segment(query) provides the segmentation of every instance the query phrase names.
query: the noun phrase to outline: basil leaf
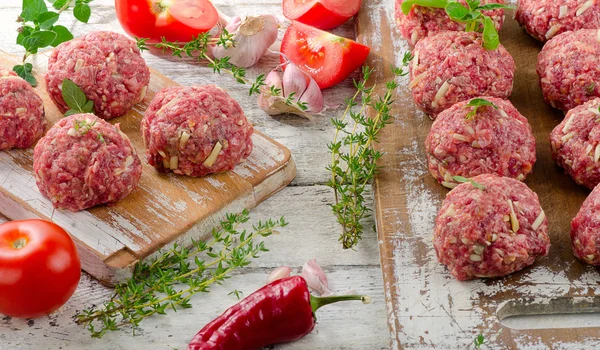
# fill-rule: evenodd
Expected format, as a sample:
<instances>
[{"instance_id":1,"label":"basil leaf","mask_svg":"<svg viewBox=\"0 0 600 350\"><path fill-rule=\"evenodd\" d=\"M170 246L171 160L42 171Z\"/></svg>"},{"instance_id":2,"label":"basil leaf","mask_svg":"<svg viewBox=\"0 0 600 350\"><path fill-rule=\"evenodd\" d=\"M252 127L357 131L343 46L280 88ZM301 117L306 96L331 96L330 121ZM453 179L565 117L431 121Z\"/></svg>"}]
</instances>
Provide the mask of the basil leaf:
<instances>
[{"instance_id":1,"label":"basil leaf","mask_svg":"<svg viewBox=\"0 0 600 350\"><path fill-rule=\"evenodd\" d=\"M73 11L75 18L81 22L87 23L91 15L91 11L90 6L84 3L77 3L74 8Z\"/></svg>"},{"instance_id":2,"label":"basil leaf","mask_svg":"<svg viewBox=\"0 0 600 350\"><path fill-rule=\"evenodd\" d=\"M469 9L473 10L477 8L480 4L480 1L478 0L466 0L467 4L469 7Z\"/></svg>"},{"instance_id":3,"label":"basil leaf","mask_svg":"<svg viewBox=\"0 0 600 350\"><path fill-rule=\"evenodd\" d=\"M41 13L37 17L35 23L39 25L40 29L44 29L44 30L52 28L53 25L58 21L59 17L58 13L50 11L49 11Z\"/></svg>"},{"instance_id":4,"label":"basil leaf","mask_svg":"<svg viewBox=\"0 0 600 350\"><path fill-rule=\"evenodd\" d=\"M62 85L62 97L65 102L71 109L76 111L80 113L84 112L84 106L87 102L87 98L85 94L75 83L68 79L64 79Z\"/></svg>"},{"instance_id":5,"label":"basil leaf","mask_svg":"<svg viewBox=\"0 0 600 350\"><path fill-rule=\"evenodd\" d=\"M30 85L35 86L37 85L37 82L35 78L32 73L32 69L33 67L31 63L26 63L23 65L16 65L13 67L13 71L19 76L28 82Z\"/></svg>"},{"instance_id":6,"label":"basil leaf","mask_svg":"<svg viewBox=\"0 0 600 350\"><path fill-rule=\"evenodd\" d=\"M483 42L483 47L488 50L494 50L498 48L500 42L499 40L499 36L494 23L492 19L488 16L484 16Z\"/></svg>"},{"instance_id":7,"label":"basil leaf","mask_svg":"<svg viewBox=\"0 0 600 350\"><path fill-rule=\"evenodd\" d=\"M501 4L493 3L489 3L491 4L485 4L477 7L477 10L483 11L499 9L514 9L514 7Z\"/></svg>"},{"instance_id":8,"label":"basil leaf","mask_svg":"<svg viewBox=\"0 0 600 350\"><path fill-rule=\"evenodd\" d=\"M458 2L449 2L445 8L445 9L451 20L465 22L464 18L468 16L470 14L470 10L465 7L465 6Z\"/></svg>"},{"instance_id":9,"label":"basil leaf","mask_svg":"<svg viewBox=\"0 0 600 350\"><path fill-rule=\"evenodd\" d=\"M495 108L493 109L498 109L498 107L493 103L492 102L482 98L473 98L467 105L468 107L472 107L489 106Z\"/></svg>"},{"instance_id":10,"label":"basil leaf","mask_svg":"<svg viewBox=\"0 0 600 350\"><path fill-rule=\"evenodd\" d=\"M47 7L44 0L22 0L22 7L23 11L19 16L25 20L23 21L34 21L37 17L40 14L48 11Z\"/></svg>"},{"instance_id":11,"label":"basil leaf","mask_svg":"<svg viewBox=\"0 0 600 350\"><path fill-rule=\"evenodd\" d=\"M51 46L54 47L58 46L61 43L73 39L73 36L71 32L65 27L61 25L54 25L56 26L52 27L52 31L57 34L56 39L52 42Z\"/></svg>"},{"instance_id":12,"label":"basil leaf","mask_svg":"<svg viewBox=\"0 0 600 350\"><path fill-rule=\"evenodd\" d=\"M94 103L92 100L88 100L82 107L82 111L86 113L93 113L94 111Z\"/></svg>"},{"instance_id":13,"label":"basil leaf","mask_svg":"<svg viewBox=\"0 0 600 350\"><path fill-rule=\"evenodd\" d=\"M413 7L414 5L426 7L440 8L444 8L448 5L448 0L407 0L402 3L401 7L402 11L404 14L408 14Z\"/></svg>"}]
</instances>

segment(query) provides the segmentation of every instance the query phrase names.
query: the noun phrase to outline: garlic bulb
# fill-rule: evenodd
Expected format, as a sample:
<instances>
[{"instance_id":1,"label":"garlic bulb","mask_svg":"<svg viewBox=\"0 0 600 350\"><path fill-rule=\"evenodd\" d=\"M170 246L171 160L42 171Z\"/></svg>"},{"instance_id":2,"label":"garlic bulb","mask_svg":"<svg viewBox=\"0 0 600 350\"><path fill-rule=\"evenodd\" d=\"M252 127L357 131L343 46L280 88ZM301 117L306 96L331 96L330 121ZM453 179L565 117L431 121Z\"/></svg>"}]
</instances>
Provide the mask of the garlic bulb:
<instances>
[{"instance_id":1,"label":"garlic bulb","mask_svg":"<svg viewBox=\"0 0 600 350\"><path fill-rule=\"evenodd\" d=\"M229 62L237 66L247 68L252 66L258 62L268 49L277 39L279 23L277 19L271 15L262 15L257 17L248 16L242 21L241 17L237 16L231 19L225 28L233 36L232 38L234 45L229 47L219 46L213 47L212 52L216 58L230 57Z\"/></svg>"},{"instance_id":2,"label":"garlic bulb","mask_svg":"<svg viewBox=\"0 0 600 350\"><path fill-rule=\"evenodd\" d=\"M322 93L314 79L307 74L301 71L297 66L287 61L283 79L277 70L272 71L266 76L265 83L267 88L262 91L259 97L258 102L259 106L270 115L277 115L287 113L294 114L311 119L316 114L322 113L326 109ZM292 95L293 92L292 100L296 104L290 105L286 103L286 99ZM279 96L273 96L272 89L276 89L280 91ZM307 109L302 110L296 103L304 103Z\"/></svg>"}]
</instances>

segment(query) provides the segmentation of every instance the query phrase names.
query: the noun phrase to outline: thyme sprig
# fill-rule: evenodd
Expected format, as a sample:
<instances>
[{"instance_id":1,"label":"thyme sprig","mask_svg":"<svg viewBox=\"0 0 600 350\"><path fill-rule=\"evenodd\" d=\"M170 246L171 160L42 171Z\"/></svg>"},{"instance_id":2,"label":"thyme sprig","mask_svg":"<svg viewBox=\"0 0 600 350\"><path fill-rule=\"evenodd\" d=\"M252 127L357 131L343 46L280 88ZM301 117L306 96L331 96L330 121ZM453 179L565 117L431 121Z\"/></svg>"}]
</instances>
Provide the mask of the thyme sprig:
<instances>
[{"instance_id":1,"label":"thyme sprig","mask_svg":"<svg viewBox=\"0 0 600 350\"><path fill-rule=\"evenodd\" d=\"M282 97L280 89L269 88L265 82L266 78L264 74L261 74L253 80L248 78L246 69L237 66L229 62L230 57L216 58L211 58L208 54L208 49L210 45L229 47L235 46L234 36L224 29L219 37L213 37L208 33L201 33L197 37L193 37L191 41L186 43L174 42L167 41L163 36L160 43L152 44L148 44L146 38L136 38L137 46L143 51L149 49L147 45L152 45L164 53L169 52L174 56L181 58L185 56L195 58L199 61L206 61L215 74L227 73L232 76L235 81L243 85L250 85L249 90L249 96L262 93ZM283 100L288 105L306 111L308 108L307 104L288 97Z\"/></svg>"},{"instance_id":2,"label":"thyme sprig","mask_svg":"<svg viewBox=\"0 0 600 350\"><path fill-rule=\"evenodd\" d=\"M394 117L390 114L394 91L399 85L394 81L387 82L383 96L377 97L373 96L375 86L367 87L367 83L374 70L365 66L362 71L363 81L353 83L357 90L354 96L346 100L346 108L341 118L330 120L335 128L335 134L333 140L328 146L331 153L331 163L326 169L332 173L327 185L334 189L335 203L331 205L333 211L342 227L342 233L339 239L344 249L354 248L360 240L363 232L363 226L361 222L371 210L368 206L364 197L367 185L371 183L379 168L376 163L384 154L372 148L374 143L378 142L378 134L386 125L391 123ZM392 69L395 77L400 77L408 74L406 67L413 57L412 53L408 52L404 54L402 67ZM361 104L358 113L354 111L358 104L358 98L362 93ZM367 113L371 108L373 116L369 117Z\"/></svg>"},{"instance_id":3,"label":"thyme sprig","mask_svg":"<svg viewBox=\"0 0 600 350\"><path fill-rule=\"evenodd\" d=\"M92 336L98 339L110 331L119 330L127 326L133 327L134 331L144 319L156 314L165 315L168 309L175 311L192 307L190 300L195 293L208 292L211 285L218 284L229 278L234 270L249 265L252 259L258 258L261 253L268 251L263 242L256 242L256 238L269 236L276 233L276 229L288 225L283 217L278 220L268 220L254 225L252 231L239 230L239 226L249 221L249 212L245 210L238 214L228 214L218 228L213 229L211 238L208 242L194 241L190 249L177 245L167 251L161 252L157 257L138 263L135 267L132 277L125 283L116 286L114 293L109 301L98 307L93 306L78 313L75 317L75 321L90 331Z\"/></svg>"}]
</instances>

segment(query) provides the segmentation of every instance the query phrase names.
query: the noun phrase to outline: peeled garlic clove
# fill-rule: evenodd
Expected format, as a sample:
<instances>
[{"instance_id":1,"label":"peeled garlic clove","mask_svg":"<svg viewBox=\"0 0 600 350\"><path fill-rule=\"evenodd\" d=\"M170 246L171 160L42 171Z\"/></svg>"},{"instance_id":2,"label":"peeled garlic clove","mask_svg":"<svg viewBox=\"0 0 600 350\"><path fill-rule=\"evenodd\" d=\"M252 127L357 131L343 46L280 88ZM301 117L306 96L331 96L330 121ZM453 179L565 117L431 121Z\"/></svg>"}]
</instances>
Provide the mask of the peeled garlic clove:
<instances>
[{"instance_id":1,"label":"peeled garlic clove","mask_svg":"<svg viewBox=\"0 0 600 350\"><path fill-rule=\"evenodd\" d=\"M287 278L291 276L291 268L287 266L281 266L272 271L268 276L267 280L267 284L275 281L281 279Z\"/></svg>"},{"instance_id":2,"label":"peeled garlic clove","mask_svg":"<svg viewBox=\"0 0 600 350\"><path fill-rule=\"evenodd\" d=\"M318 113L324 110L324 100L322 92L317 84L314 79L310 78L310 82L307 88L302 96L298 102L305 102L307 107L307 112Z\"/></svg>"},{"instance_id":3,"label":"peeled garlic clove","mask_svg":"<svg viewBox=\"0 0 600 350\"><path fill-rule=\"evenodd\" d=\"M283 76L283 97L289 97L292 93L296 93L294 95L295 100L298 100L303 95L307 88L309 82L307 77L305 73L300 70L295 64L288 63L285 69Z\"/></svg>"},{"instance_id":4,"label":"peeled garlic clove","mask_svg":"<svg viewBox=\"0 0 600 350\"><path fill-rule=\"evenodd\" d=\"M322 295L330 295L331 293L328 287L328 283L327 278L324 272L318 264L317 265L316 259L312 259L304 263L302 269L301 276L305 279L309 287L320 293Z\"/></svg>"}]
</instances>

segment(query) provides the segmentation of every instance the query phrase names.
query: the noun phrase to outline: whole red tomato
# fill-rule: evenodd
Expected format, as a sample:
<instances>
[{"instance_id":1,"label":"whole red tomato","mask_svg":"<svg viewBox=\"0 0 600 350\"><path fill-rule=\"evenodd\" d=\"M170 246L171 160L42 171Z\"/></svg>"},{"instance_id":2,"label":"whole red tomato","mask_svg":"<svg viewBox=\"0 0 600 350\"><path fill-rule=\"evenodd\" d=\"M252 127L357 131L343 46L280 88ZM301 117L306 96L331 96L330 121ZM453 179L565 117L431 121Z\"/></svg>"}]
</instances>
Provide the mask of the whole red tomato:
<instances>
[{"instance_id":1,"label":"whole red tomato","mask_svg":"<svg viewBox=\"0 0 600 350\"><path fill-rule=\"evenodd\" d=\"M160 42L163 37L170 41L189 42L195 37L212 29L217 23L219 16L216 9L209 0L115 0L117 17L127 33L134 37L150 39L149 42Z\"/></svg>"},{"instance_id":2,"label":"whole red tomato","mask_svg":"<svg viewBox=\"0 0 600 350\"><path fill-rule=\"evenodd\" d=\"M81 275L80 262L74 242L65 230L52 222L40 220L10 221L0 225L0 313L9 316L24 318L32 318L46 315L54 311L67 302L76 289Z\"/></svg>"}]
</instances>

